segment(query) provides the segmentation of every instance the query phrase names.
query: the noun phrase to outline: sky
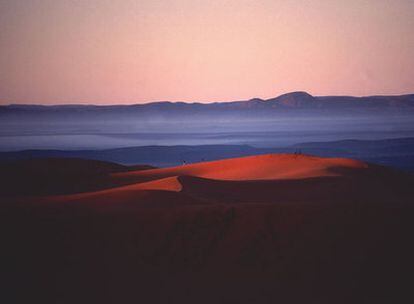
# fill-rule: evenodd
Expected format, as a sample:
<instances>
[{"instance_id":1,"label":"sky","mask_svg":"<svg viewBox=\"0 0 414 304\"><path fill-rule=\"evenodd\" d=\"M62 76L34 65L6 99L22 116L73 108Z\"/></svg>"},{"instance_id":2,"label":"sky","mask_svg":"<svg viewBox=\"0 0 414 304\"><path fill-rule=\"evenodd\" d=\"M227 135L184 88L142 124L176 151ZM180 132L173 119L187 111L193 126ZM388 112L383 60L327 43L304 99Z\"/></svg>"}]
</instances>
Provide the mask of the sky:
<instances>
[{"instance_id":1,"label":"sky","mask_svg":"<svg viewBox=\"0 0 414 304\"><path fill-rule=\"evenodd\" d=\"M221 0L136 0L0 0L0 104L21 103L53 104L74 103L101 104L126 104L168 100L206 102L250 99L254 97L269 98L293 91L306 91L314 95L370 95L414 93L414 0Z\"/></svg>"}]
</instances>

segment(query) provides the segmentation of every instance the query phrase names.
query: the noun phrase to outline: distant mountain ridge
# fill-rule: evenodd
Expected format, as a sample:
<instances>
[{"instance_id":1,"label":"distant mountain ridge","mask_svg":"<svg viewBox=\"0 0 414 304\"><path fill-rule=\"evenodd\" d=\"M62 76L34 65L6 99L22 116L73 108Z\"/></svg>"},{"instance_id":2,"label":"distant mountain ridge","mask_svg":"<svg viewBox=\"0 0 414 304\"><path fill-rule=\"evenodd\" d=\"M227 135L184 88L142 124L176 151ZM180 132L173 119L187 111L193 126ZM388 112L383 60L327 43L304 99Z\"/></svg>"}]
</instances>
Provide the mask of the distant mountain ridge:
<instances>
[{"instance_id":1,"label":"distant mountain ridge","mask_svg":"<svg viewBox=\"0 0 414 304\"><path fill-rule=\"evenodd\" d=\"M368 96L364 97L342 96L313 96L306 92L298 91L281 95L274 98L266 99L254 98L249 100L225 102L203 103L193 103L164 101L141 104L121 105L87 105L75 104L53 105L15 104L0 106L0 114L4 113L19 112L81 112L85 111L90 112L124 111L145 112L172 111L183 112L239 110L281 110L304 109L329 110L352 109L397 109L414 110L414 94L387 96Z\"/></svg>"}]
</instances>

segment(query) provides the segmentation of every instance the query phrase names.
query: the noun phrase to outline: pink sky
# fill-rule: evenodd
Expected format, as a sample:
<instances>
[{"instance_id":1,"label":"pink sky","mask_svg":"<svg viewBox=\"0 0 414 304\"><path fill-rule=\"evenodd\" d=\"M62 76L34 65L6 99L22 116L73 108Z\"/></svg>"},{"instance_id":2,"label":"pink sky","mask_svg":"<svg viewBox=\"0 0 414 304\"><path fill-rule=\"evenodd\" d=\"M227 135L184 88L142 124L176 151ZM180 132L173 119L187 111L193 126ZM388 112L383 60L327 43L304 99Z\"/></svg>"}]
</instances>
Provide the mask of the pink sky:
<instances>
[{"instance_id":1,"label":"pink sky","mask_svg":"<svg viewBox=\"0 0 414 304\"><path fill-rule=\"evenodd\" d=\"M269 98L291 91L302 90L315 95L362 95L414 93L414 0L250 0L178 0L174 1L146 0L91 0L87 1L43 0L0 0L0 103L40 103L45 104L78 103L110 104L147 102L161 100L184 101L225 101L247 99L254 97Z\"/></svg>"}]
</instances>

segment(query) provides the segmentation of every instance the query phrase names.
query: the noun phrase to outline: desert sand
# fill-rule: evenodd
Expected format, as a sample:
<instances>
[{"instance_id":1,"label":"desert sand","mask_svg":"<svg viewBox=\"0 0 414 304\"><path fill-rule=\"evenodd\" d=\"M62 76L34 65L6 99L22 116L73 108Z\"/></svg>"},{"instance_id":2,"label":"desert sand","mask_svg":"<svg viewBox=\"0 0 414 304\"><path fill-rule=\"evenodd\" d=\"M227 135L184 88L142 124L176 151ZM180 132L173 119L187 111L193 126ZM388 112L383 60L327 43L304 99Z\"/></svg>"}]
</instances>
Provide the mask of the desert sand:
<instances>
[{"instance_id":1,"label":"desert sand","mask_svg":"<svg viewBox=\"0 0 414 304\"><path fill-rule=\"evenodd\" d=\"M411 295L411 287L406 277L414 271L412 238L414 193L412 176L395 170L354 160L283 154L256 156L185 165L179 167L155 169L138 166L138 170L98 163L88 168L95 173L87 176L90 183L83 182L84 170L75 170L67 181L73 183L78 179L82 187L64 187L64 178L45 185L41 192L34 188L36 169L29 172L26 165L16 166L14 189L22 188L22 193L8 191L2 194L3 253L10 265L6 270L7 284L21 287L21 302L35 299L47 303L295 303L404 303ZM52 176L57 170L47 170L48 162L42 161L42 168ZM53 167L65 167L65 160L51 162ZM18 170L33 178L19 180ZM72 171L77 166L70 160Z\"/></svg>"}]
</instances>

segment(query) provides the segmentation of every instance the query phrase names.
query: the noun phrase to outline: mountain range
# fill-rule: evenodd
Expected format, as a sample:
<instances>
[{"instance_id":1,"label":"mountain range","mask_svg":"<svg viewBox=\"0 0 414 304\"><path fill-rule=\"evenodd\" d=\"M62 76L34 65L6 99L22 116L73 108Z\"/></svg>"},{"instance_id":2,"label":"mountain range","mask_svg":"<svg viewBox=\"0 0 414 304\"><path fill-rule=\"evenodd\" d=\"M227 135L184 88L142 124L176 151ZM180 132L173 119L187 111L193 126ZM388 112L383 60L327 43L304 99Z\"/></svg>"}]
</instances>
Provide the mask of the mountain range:
<instances>
[{"instance_id":1,"label":"mountain range","mask_svg":"<svg viewBox=\"0 0 414 304\"><path fill-rule=\"evenodd\" d=\"M138 113L149 114L161 113L165 111L179 113L197 113L205 111L243 111L247 110L252 111L277 111L298 110L302 109L324 111L353 110L402 110L400 109L414 111L414 94L389 96L371 96L363 97L341 96L313 96L305 92L298 91L284 94L274 98L266 99L254 98L249 100L225 102L203 103L192 103L163 101L140 104L124 105L83 105L73 104L46 106L47 105L13 104L0 106L0 114L7 114L14 113L18 114L35 112L58 113L75 113L90 112L98 114L107 113Z\"/></svg>"}]
</instances>

